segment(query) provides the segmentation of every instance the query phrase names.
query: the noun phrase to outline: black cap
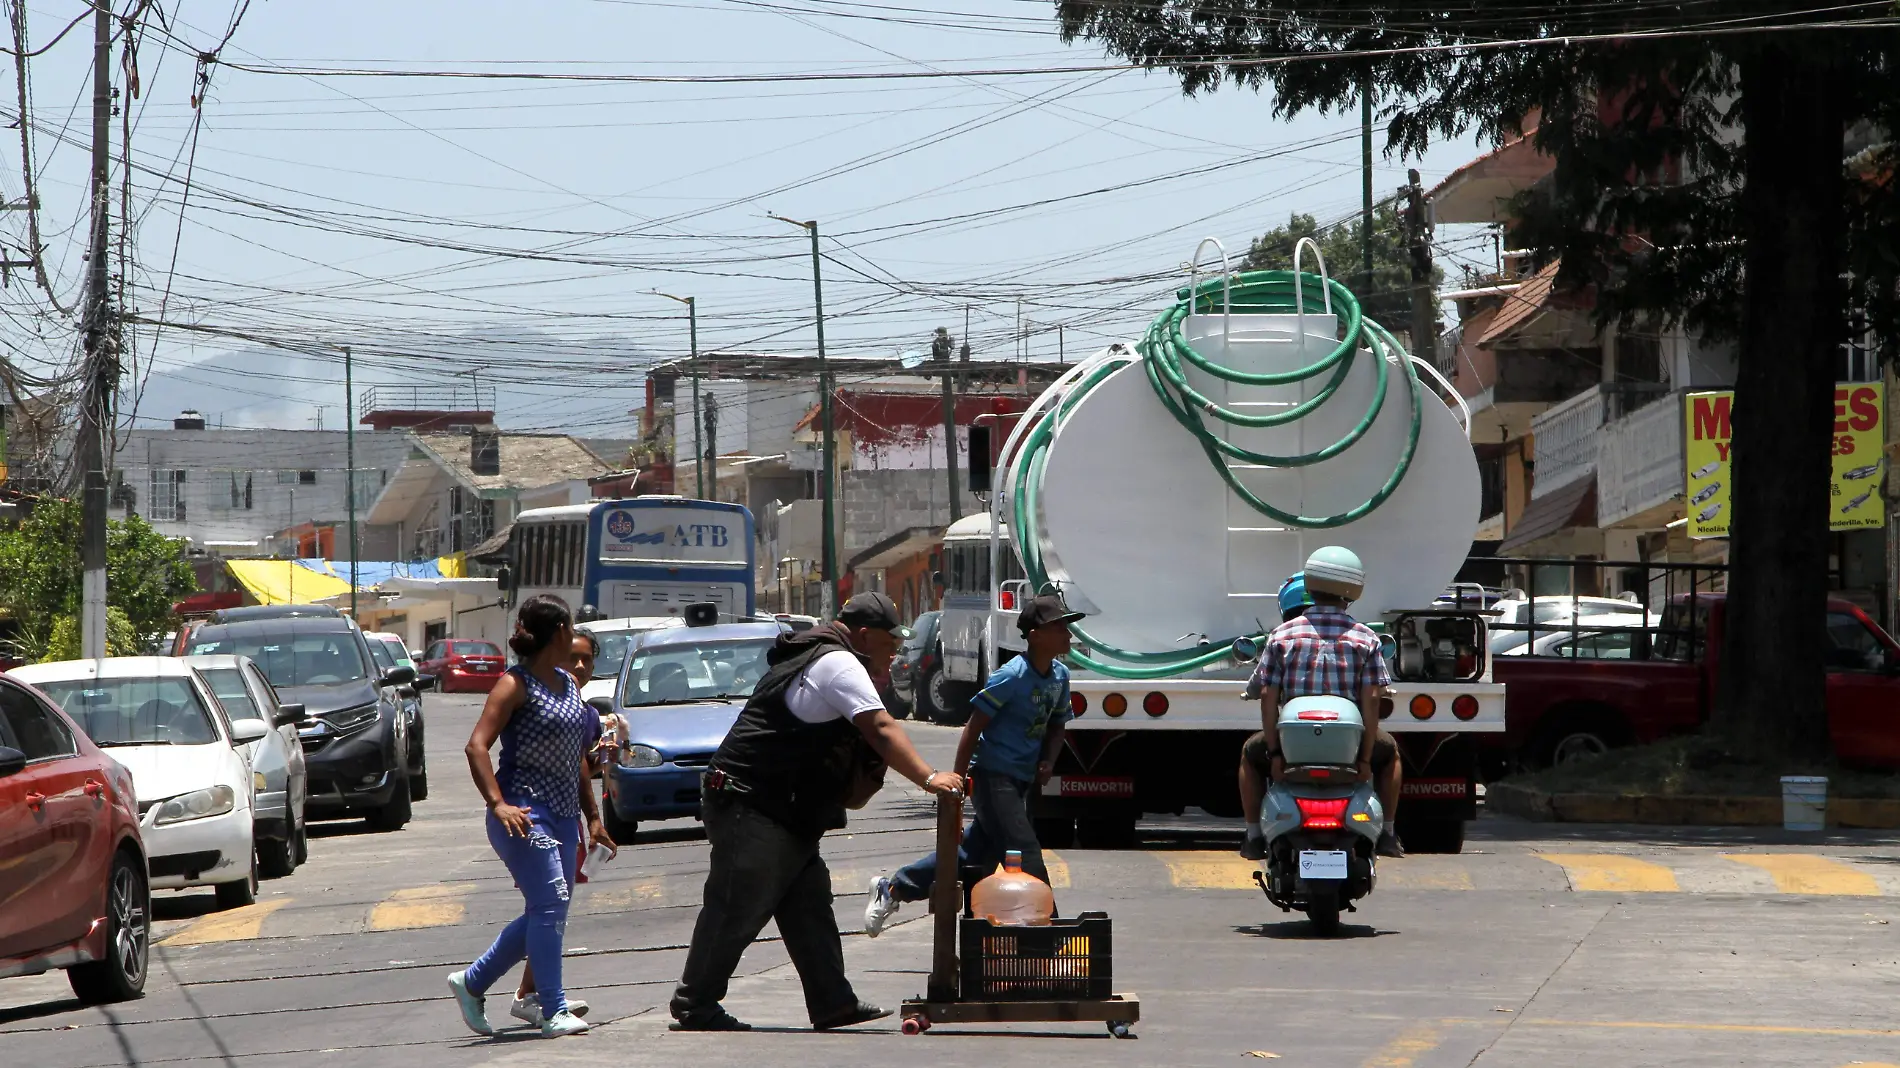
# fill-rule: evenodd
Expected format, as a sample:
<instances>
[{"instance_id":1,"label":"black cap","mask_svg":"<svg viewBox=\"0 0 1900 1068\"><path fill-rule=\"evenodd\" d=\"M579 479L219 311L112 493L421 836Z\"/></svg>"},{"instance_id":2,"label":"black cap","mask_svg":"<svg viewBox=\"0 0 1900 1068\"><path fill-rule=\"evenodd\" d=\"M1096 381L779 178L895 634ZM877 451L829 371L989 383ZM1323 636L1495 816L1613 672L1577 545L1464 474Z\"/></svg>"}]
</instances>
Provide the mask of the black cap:
<instances>
[{"instance_id":1,"label":"black cap","mask_svg":"<svg viewBox=\"0 0 1900 1068\"><path fill-rule=\"evenodd\" d=\"M1042 594L1030 599L1019 615L1018 628L1024 635L1045 625L1058 624L1066 625L1086 618L1084 613L1071 611L1058 594Z\"/></svg>"},{"instance_id":2,"label":"black cap","mask_svg":"<svg viewBox=\"0 0 1900 1068\"><path fill-rule=\"evenodd\" d=\"M913 631L901 623L897 608L888 596L879 592L867 592L855 595L848 599L838 613L837 619L848 627L855 628L863 627L889 631L906 640L913 636Z\"/></svg>"}]
</instances>

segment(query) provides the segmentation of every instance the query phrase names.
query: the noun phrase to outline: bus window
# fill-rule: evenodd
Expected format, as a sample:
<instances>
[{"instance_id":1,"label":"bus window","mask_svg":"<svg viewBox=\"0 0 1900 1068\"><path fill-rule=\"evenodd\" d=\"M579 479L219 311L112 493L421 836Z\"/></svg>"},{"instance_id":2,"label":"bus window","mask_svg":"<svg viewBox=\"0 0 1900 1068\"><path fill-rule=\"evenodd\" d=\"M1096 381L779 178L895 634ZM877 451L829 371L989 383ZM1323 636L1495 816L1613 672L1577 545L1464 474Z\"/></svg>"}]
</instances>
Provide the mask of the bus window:
<instances>
[{"instance_id":1,"label":"bus window","mask_svg":"<svg viewBox=\"0 0 1900 1068\"><path fill-rule=\"evenodd\" d=\"M569 525L570 552L568 558L568 572L569 580L567 585L577 587L581 586L584 578L586 533L584 524L575 523Z\"/></svg>"}]
</instances>

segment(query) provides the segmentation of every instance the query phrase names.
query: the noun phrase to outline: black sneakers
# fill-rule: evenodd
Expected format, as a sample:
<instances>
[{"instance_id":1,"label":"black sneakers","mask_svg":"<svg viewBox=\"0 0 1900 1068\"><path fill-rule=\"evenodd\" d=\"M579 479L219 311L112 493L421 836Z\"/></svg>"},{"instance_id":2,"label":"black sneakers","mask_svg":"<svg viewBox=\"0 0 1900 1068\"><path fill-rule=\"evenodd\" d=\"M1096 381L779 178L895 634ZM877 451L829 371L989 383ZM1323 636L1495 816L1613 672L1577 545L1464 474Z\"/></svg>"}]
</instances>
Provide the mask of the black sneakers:
<instances>
[{"instance_id":1,"label":"black sneakers","mask_svg":"<svg viewBox=\"0 0 1900 1068\"><path fill-rule=\"evenodd\" d=\"M1376 851L1378 856L1390 858L1405 858L1407 854L1394 833L1390 829L1381 833L1377 842Z\"/></svg>"},{"instance_id":2,"label":"black sneakers","mask_svg":"<svg viewBox=\"0 0 1900 1068\"><path fill-rule=\"evenodd\" d=\"M822 1021L813 1021L814 1030L825 1031L880 1019L891 1015L892 1011L860 1000L857 1005L852 1009Z\"/></svg>"},{"instance_id":3,"label":"black sneakers","mask_svg":"<svg viewBox=\"0 0 1900 1068\"><path fill-rule=\"evenodd\" d=\"M750 1025L739 1020L719 1006L708 1012L695 1014L677 1019L670 1027L671 1031L719 1032L741 1032L753 1030Z\"/></svg>"}]
</instances>

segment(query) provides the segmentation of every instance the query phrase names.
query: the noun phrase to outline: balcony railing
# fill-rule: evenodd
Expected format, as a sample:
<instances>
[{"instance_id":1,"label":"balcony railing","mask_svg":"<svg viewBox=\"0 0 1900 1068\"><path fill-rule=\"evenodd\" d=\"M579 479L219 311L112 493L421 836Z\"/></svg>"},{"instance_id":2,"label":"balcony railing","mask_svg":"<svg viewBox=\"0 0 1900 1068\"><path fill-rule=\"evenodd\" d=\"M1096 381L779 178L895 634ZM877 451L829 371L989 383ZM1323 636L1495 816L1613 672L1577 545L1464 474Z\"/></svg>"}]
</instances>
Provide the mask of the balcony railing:
<instances>
[{"instance_id":1,"label":"balcony railing","mask_svg":"<svg viewBox=\"0 0 1900 1068\"><path fill-rule=\"evenodd\" d=\"M1621 383L1610 385L1597 385L1543 412L1532 421L1536 467L1532 498L1542 497L1578 479L1595 473L1598 455L1598 432L1604 425L1667 391L1660 383Z\"/></svg>"},{"instance_id":2,"label":"balcony railing","mask_svg":"<svg viewBox=\"0 0 1900 1068\"><path fill-rule=\"evenodd\" d=\"M361 391L359 398L359 413L363 415L391 411L460 412L494 412L496 407L497 391L495 386L451 382L425 386L403 385L379 385Z\"/></svg>"},{"instance_id":3,"label":"balcony railing","mask_svg":"<svg viewBox=\"0 0 1900 1068\"><path fill-rule=\"evenodd\" d=\"M1665 394L1629 415L1605 425L1599 437L1597 468L1599 525L1607 527L1657 507L1682 494L1685 481L1683 462L1682 394Z\"/></svg>"}]
</instances>

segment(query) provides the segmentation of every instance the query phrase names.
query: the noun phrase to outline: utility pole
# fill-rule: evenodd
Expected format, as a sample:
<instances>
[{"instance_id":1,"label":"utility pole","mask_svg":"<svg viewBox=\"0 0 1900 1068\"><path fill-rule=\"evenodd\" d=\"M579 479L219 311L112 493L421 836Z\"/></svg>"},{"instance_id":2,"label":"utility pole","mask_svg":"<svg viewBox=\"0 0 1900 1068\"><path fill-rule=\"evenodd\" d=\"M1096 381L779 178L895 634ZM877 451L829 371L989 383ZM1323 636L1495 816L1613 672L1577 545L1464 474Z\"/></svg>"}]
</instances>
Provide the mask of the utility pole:
<instances>
[{"instance_id":1,"label":"utility pole","mask_svg":"<svg viewBox=\"0 0 1900 1068\"><path fill-rule=\"evenodd\" d=\"M705 448L696 465L702 472L707 468L711 468L713 475L712 486L713 498L705 498L703 488L701 499L716 499L718 490L717 483L717 444L718 406L716 397L708 397L702 413L705 435ZM700 485L704 485L703 474Z\"/></svg>"},{"instance_id":2,"label":"utility pole","mask_svg":"<svg viewBox=\"0 0 1900 1068\"><path fill-rule=\"evenodd\" d=\"M350 607L352 619L357 619L358 546L356 508L354 446L355 426L353 388L353 360L351 347L346 344L342 347L345 359L346 483L349 548Z\"/></svg>"},{"instance_id":3,"label":"utility pole","mask_svg":"<svg viewBox=\"0 0 1900 1068\"><path fill-rule=\"evenodd\" d=\"M697 498L703 500L707 499L705 471L699 458L704 455L700 443L700 405L697 336L696 323L696 298L676 296L654 290L655 294L684 304L687 308L689 320L689 335L693 414L691 421L693 427ZM678 443L674 444L674 454L677 459ZM716 494L716 471L714 489Z\"/></svg>"},{"instance_id":4,"label":"utility pole","mask_svg":"<svg viewBox=\"0 0 1900 1068\"><path fill-rule=\"evenodd\" d=\"M835 464L832 392L824 341L821 266L818 224L816 220L800 221L776 215L770 217L804 229L809 233L813 268L816 336L818 358L823 471L822 480L822 577L828 603L824 606L826 618L832 617L839 607L840 579L837 569L835 515Z\"/></svg>"},{"instance_id":5,"label":"utility pole","mask_svg":"<svg viewBox=\"0 0 1900 1068\"><path fill-rule=\"evenodd\" d=\"M1402 190L1407 202L1405 216L1407 235L1410 246L1410 262L1412 293L1411 324L1413 355L1436 366L1436 334L1437 310L1434 286L1430 220L1418 170L1408 168L1408 185Z\"/></svg>"},{"instance_id":6,"label":"utility pole","mask_svg":"<svg viewBox=\"0 0 1900 1068\"><path fill-rule=\"evenodd\" d=\"M112 19L109 0L94 0L93 116L92 165L92 221L85 321L86 388L81 402L78 451L82 490L81 556L82 560L82 658L101 658L106 655L107 541L106 436L110 431L119 371L115 324L110 306L108 255L110 184L111 57Z\"/></svg>"},{"instance_id":7,"label":"utility pole","mask_svg":"<svg viewBox=\"0 0 1900 1068\"><path fill-rule=\"evenodd\" d=\"M1362 141L1362 280L1358 295L1362 302L1373 298L1374 265L1373 236L1374 203L1373 198L1373 115L1371 79L1369 73L1361 81Z\"/></svg>"},{"instance_id":8,"label":"utility pole","mask_svg":"<svg viewBox=\"0 0 1900 1068\"><path fill-rule=\"evenodd\" d=\"M932 341L932 357L941 365L942 385L942 409L945 440L950 522L961 518L958 473L958 454L955 421L955 402L954 369L952 361L954 344L946 328L938 327Z\"/></svg>"}]
</instances>

